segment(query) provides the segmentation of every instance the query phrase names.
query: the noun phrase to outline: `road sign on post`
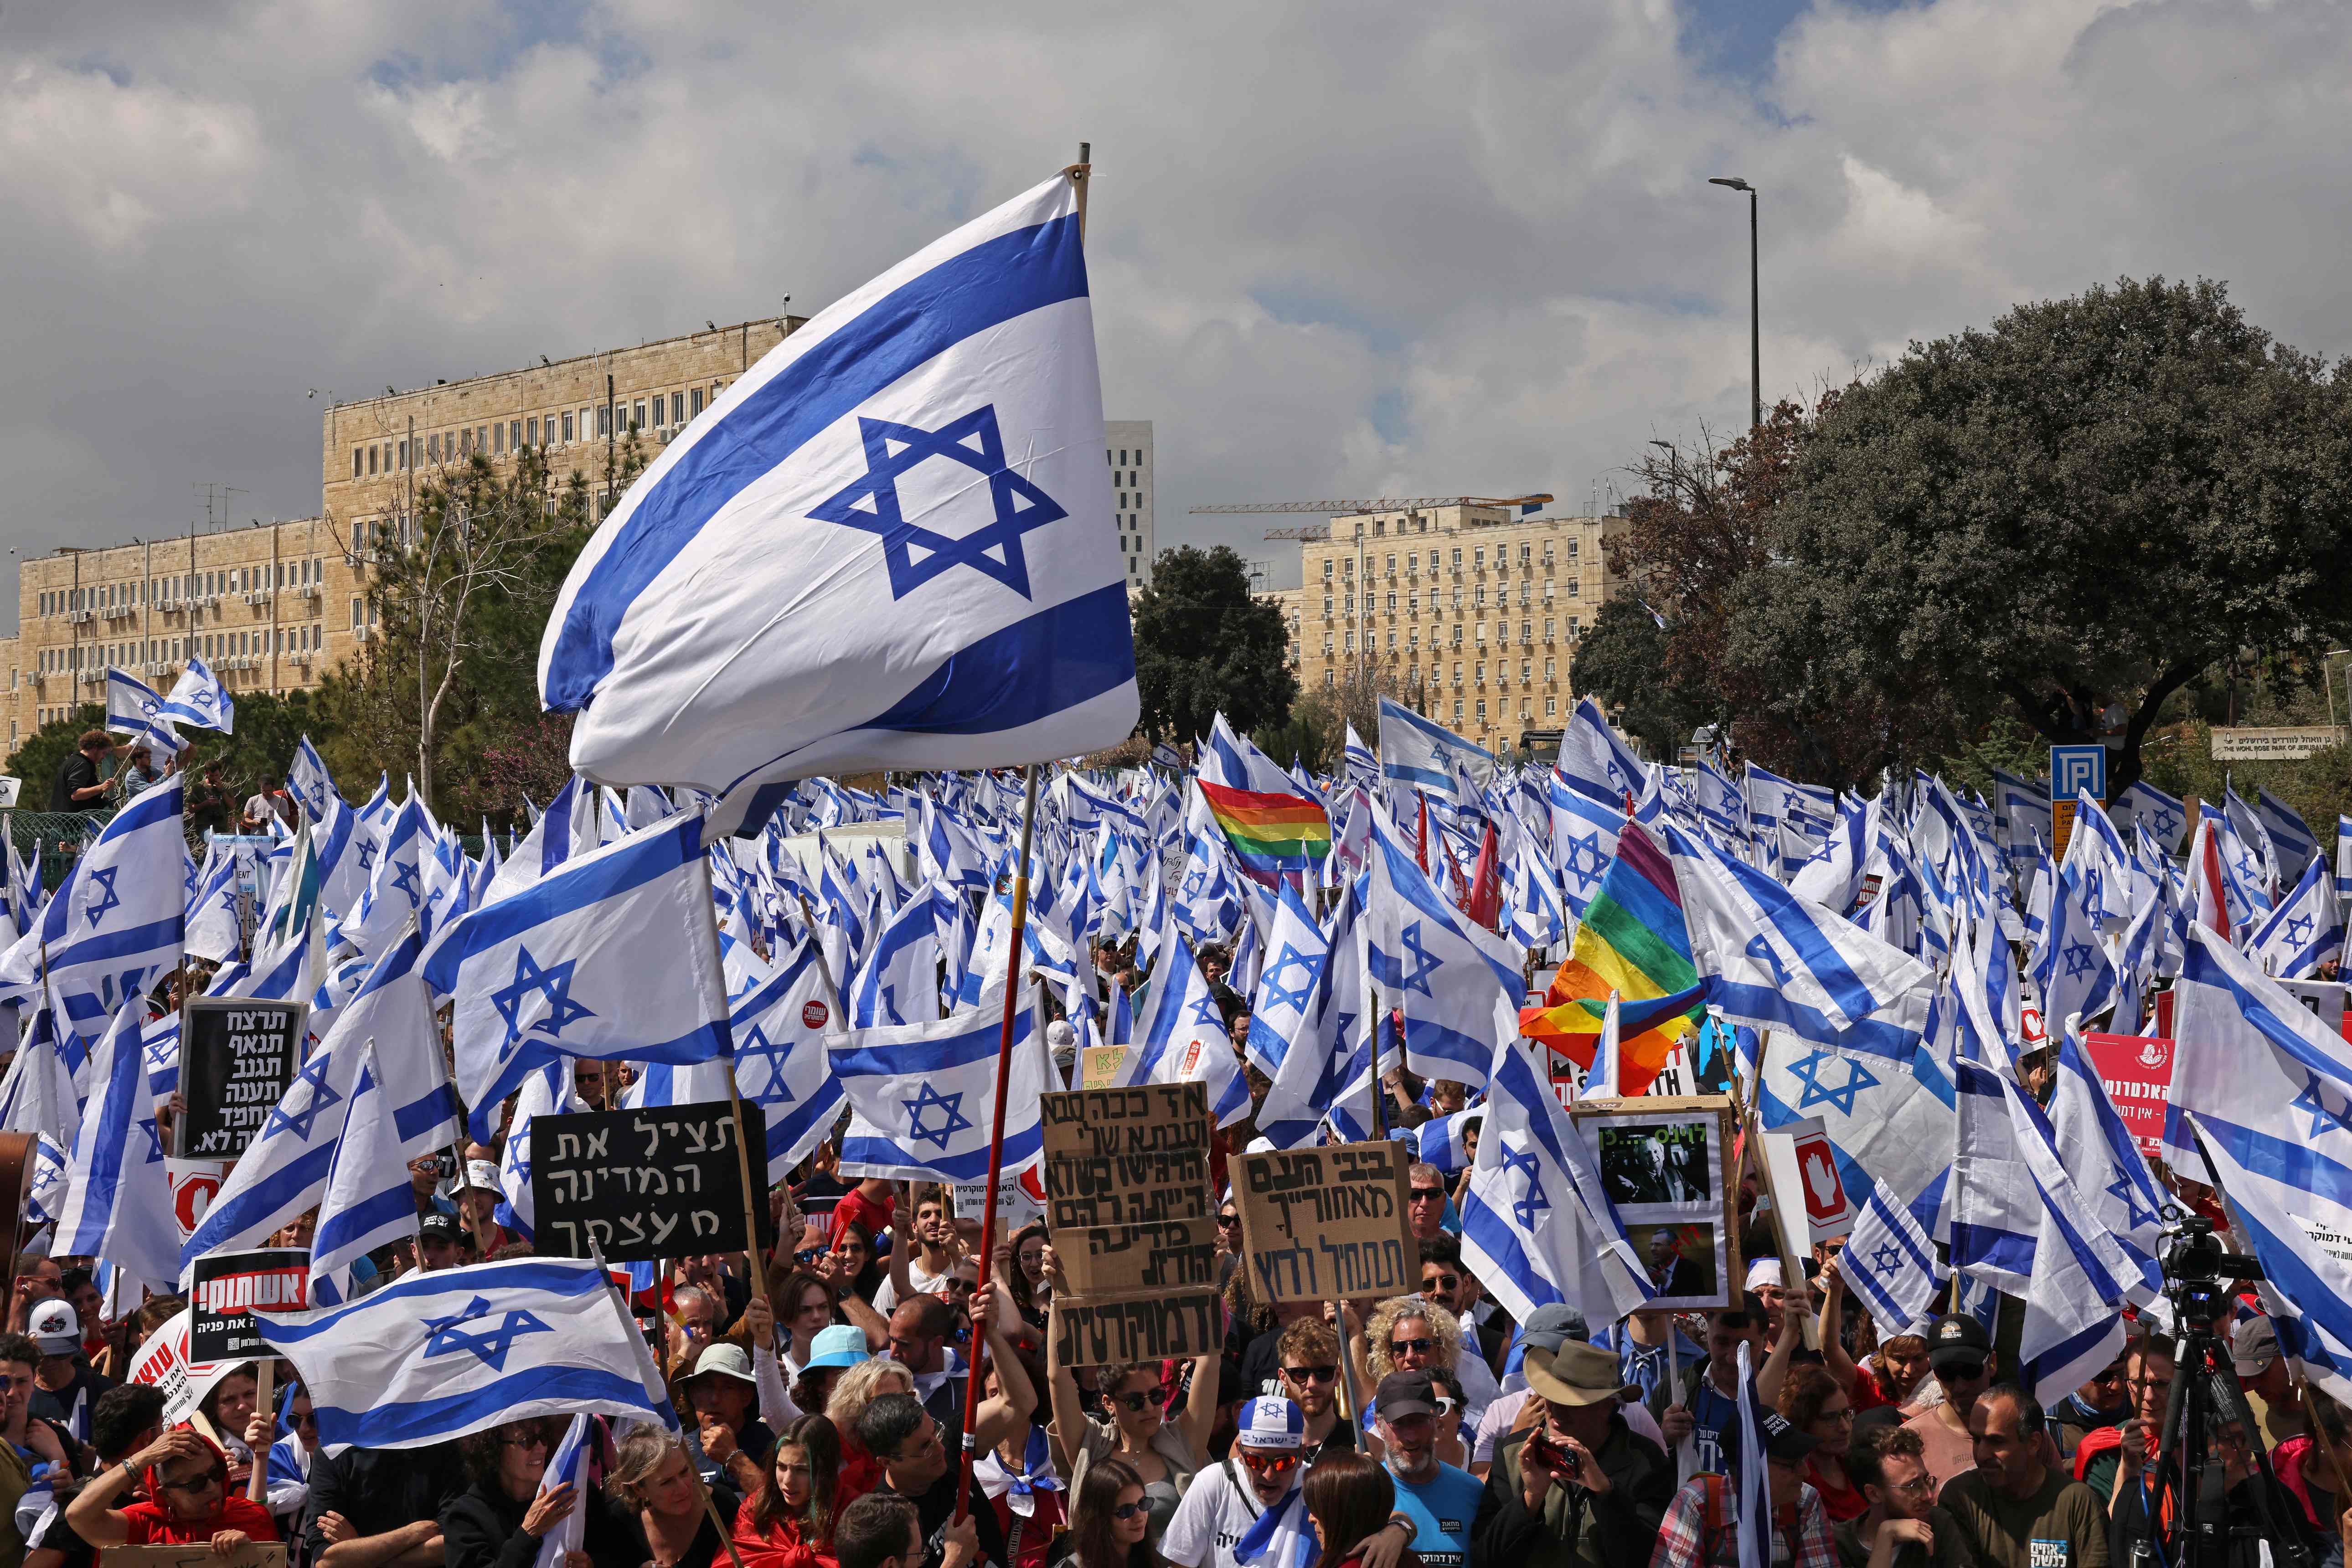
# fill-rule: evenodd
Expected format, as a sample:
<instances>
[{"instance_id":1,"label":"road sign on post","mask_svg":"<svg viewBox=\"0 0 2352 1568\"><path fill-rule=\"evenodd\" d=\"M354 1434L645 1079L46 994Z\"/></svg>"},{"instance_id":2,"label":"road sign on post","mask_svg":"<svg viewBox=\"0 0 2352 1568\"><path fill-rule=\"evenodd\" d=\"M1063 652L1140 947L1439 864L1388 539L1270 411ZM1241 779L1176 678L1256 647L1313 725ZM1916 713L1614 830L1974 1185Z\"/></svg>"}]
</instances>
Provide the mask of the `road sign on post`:
<instances>
[{"instance_id":1,"label":"road sign on post","mask_svg":"<svg viewBox=\"0 0 2352 1568\"><path fill-rule=\"evenodd\" d=\"M2052 854L2062 859L2069 842L2077 798L2084 794L2104 805L2107 797L2107 750L2103 744L2053 746L2050 752L2053 825Z\"/></svg>"}]
</instances>

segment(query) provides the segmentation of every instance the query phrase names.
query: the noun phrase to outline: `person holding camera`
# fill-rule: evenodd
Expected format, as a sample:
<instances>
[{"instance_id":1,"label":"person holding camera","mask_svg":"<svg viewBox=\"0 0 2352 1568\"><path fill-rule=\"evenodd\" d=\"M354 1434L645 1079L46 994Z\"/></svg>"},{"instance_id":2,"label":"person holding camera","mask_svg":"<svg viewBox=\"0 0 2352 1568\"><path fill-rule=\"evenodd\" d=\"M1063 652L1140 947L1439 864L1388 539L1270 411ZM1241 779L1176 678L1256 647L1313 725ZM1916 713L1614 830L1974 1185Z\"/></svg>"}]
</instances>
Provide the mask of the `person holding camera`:
<instances>
[{"instance_id":1,"label":"person holding camera","mask_svg":"<svg viewBox=\"0 0 2352 1568\"><path fill-rule=\"evenodd\" d=\"M1473 1528L1475 1562L1534 1568L1568 1568L1585 1563L1645 1562L1675 1489L1675 1467L1663 1448L1629 1428L1622 1405L1641 1392L1622 1380L1613 1352L1566 1339L1551 1350L1530 1342L1522 1367L1532 1394L1544 1402L1543 1419L1498 1441Z\"/></svg>"}]
</instances>

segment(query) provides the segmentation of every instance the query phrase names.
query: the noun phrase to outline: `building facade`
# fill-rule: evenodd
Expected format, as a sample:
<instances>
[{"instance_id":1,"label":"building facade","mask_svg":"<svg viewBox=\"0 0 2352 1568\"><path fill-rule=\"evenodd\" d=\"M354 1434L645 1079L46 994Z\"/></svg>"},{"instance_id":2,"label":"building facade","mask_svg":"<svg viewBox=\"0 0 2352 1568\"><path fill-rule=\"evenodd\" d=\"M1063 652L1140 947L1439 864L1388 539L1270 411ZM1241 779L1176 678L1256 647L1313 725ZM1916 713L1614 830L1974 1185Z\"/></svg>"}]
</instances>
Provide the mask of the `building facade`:
<instances>
[{"instance_id":1,"label":"building facade","mask_svg":"<svg viewBox=\"0 0 2352 1568\"><path fill-rule=\"evenodd\" d=\"M166 690L192 653L202 654L231 694L310 688L368 637L368 569L319 518L175 536L106 548L68 548L18 563L18 635L0 640L0 663L8 677L1 703L9 747L79 705L104 703L106 668L115 666Z\"/></svg>"},{"instance_id":2,"label":"building facade","mask_svg":"<svg viewBox=\"0 0 2352 1568\"><path fill-rule=\"evenodd\" d=\"M1567 670L1576 644L1601 605L1624 589L1624 579L1609 569L1602 544L1627 526L1622 517L1517 516L1510 509L1445 506L1421 510L1335 517L1328 537L1301 545L1303 584L1291 643L1303 692L1335 686L1350 677L1370 680L1437 721L1494 751L1517 746L1527 731L1559 729L1574 702Z\"/></svg>"},{"instance_id":3,"label":"building facade","mask_svg":"<svg viewBox=\"0 0 2352 1568\"><path fill-rule=\"evenodd\" d=\"M1105 421L1107 458L1112 469L1115 513L1121 547L1126 562L1129 595L1150 584L1156 551L1156 530L1153 501L1154 490L1153 427L1150 421Z\"/></svg>"}]
</instances>

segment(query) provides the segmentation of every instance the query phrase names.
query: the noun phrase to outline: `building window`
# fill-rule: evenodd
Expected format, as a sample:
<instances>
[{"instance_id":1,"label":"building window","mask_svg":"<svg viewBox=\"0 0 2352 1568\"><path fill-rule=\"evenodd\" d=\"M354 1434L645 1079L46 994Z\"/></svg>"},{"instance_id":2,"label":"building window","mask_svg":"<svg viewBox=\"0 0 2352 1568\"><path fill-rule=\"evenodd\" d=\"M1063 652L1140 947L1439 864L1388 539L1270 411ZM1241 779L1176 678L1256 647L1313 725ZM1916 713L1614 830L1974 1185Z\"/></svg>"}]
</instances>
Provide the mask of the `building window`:
<instances>
[{"instance_id":1,"label":"building window","mask_svg":"<svg viewBox=\"0 0 2352 1568\"><path fill-rule=\"evenodd\" d=\"M1457 546L1451 549L1451 564L1453 568L1458 571L1462 564L1462 549Z\"/></svg>"},{"instance_id":2,"label":"building window","mask_svg":"<svg viewBox=\"0 0 2352 1568\"><path fill-rule=\"evenodd\" d=\"M704 406L704 393L700 387L691 388L689 410L690 416L698 417Z\"/></svg>"},{"instance_id":3,"label":"building window","mask_svg":"<svg viewBox=\"0 0 2352 1568\"><path fill-rule=\"evenodd\" d=\"M1572 600L1580 597L1580 582L1577 579L1571 578L1567 581L1566 595Z\"/></svg>"},{"instance_id":4,"label":"building window","mask_svg":"<svg viewBox=\"0 0 2352 1568\"><path fill-rule=\"evenodd\" d=\"M1545 713L1548 718L1556 716L1558 709L1558 699L1554 697L1547 697L1545 700Z\"/></svg>"},{"instance_id":5,"label":"building window","mask_svg":"<svg viewBox=\"0 0 2352 1568\"><path fill-rule=\"evenodd\" d=\"M646 420L646 402L641 398L635 401L631 425L633 429L644 427Z\"/></svg>"},{"instance_id":6,"label":"building window","mask_svg":"<svg viewBox=\"0 0 2352 1568\"><path fill-rule=\"evenodd\" d=\"M687 396L686 392L680 391L670 394L671 423L675 425L683 424L687 416L686 409Z\"/></svg>"},{"instance_id":7,"label":"building window","mask_svg":"<svg viewBox=\"0 0 2352 1568\"><path fill-rule=\"evenodd\" d=\"M1392 553L1386 556L1386 575L1392 577L1396 574L1397 565L1397 557Z\"/></svg>"},{"instance_id":8,"label":"building window","mask_svg":"<svg viewBox=\"0 0 2352 1568\"><path fill-rule=\"evenodd\" d=\"M352 451L352 477L356 479L362 477L362 471L363 457L362 448L354 447Z\"/></svg>"},{"instance_id":9,"label":"building window","mask_svg":"<svg viewBox=\"0 0 2352 1568\"><path fill-rule=\"evenodd\" d=\"M363 599L358 596L354 596L350 599L350 628L355 631L363 626Z\"/></svg>"},{"instance_id":10,"label":"building window","mask_svg":"<svg viewBox=\"0 0 2352 1568\"><path fill-rule=\"evenodd\" d=\"M529 446L535 447L540 445L540 422L538 416L530 416L526 421L526 437Z\"/></svg>"},{"instance_id":11,"label":"building window","mask_svg":"<svg viewBox=\"0 0 2352 1568\"><path fill-rule=\"evenodd\" d=\"M1486 722L1486 702L1484 699L1476 700L1475 709L1477 722L1483 727Z\"/></svg>"},{"instance_id":12,"label":"building window","mask_svg":"<svg viewBox=\"0 0 2352 1568\"><path fill-rule=\"evenodd\" d=\"M1324 684L1327 689L1336 685L1336 673L1332 669L1327 668L1324 672Z\"/></svg>"},{"instance_id":13,"label":"building window","mask_svg":"<svg viewBox=\"0 0 2352 1568\"><path fill-rule=\"evenodd\" d=\"M574 438L573 415L567 411L562 416L562 441L569 445Z\"/></svg>"},{"instance_id":14,"label":"building window","mask_svg":"<svg viewBox=\"0 0 2352 1568\"><path fill-rule=\"evenodd\" d=\"M1464 713L1464 702L1458 699L1454 701L1452 716L1455 723L1459 724L1462 721Z\"/></svg>"},{"instance_id":15,"label":"building window","mask_svg":"<svg viewBox=\"0 0 2352 1568\"><path fill-rule=\"evenodd\" d=\"M1476 570L1485 571L1486 552L1485 546L1475 547L1474 553L1474 565Z\"/></svg>"},{"instance_id":16,"label":"building window","mask_svg":"<svg viewBox=\"0 0 2352 1568\"><path fill-rule=\"evenodd\" d=\"M1457 647L1462 647L1463 639L1463 629L1461 624L1457 623L1452 627L1451 645Z\"/></svg>"},{"instance_id":17,"label":"building window","mask_svg":"<svg viewBox=\"0 0 2352 1568\"><path fill-rule=\"evenodd\" d=\"M1567 630L1568 639L1573 643L1580 637L1579 618L1574 616L1569 616L1567 620Z\"/></svg>"},{"instance_id":18,"label":"building window","mask_svg":"<svg viewBox=\"0 0 2352 1568\"><path fill-rule=\"evenodd\" d=\"M1475 624L1475 642L1481 645L1485 644L1486 640L1486 623L1482 621Z\"/></svg>"},{"instance_id":19,"label":"building window","mask_svg":"<svg viewBox=\"0 0 2352 1568\"><path fill-rule=\"evenodd\" d=\"M1328 582L1334 576L1335 565L1333 560L1328 558L1322 563L1323 570L1322 574Z\"/></svg>"},{"instance_id":20,"label":"building window","mask_svg":"<svg viewBox=\"0 0 2352 1568\"><path fill-rule=\"evenodd\" d=\"M1579 541L1571 539L1567 541L1565 544L1566 557L1567 561L1572 563L1579 560Z\"/></svg>"}]
</instances>

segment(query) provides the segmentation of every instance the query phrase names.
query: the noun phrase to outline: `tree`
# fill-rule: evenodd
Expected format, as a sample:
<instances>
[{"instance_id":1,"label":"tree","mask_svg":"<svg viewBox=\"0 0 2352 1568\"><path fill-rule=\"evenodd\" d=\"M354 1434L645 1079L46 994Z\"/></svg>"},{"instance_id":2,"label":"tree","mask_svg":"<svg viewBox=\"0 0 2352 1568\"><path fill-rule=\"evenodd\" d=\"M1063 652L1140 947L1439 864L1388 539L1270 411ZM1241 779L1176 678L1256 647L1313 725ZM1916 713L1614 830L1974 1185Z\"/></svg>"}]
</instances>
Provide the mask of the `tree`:
<instances>
[{"instance_id":1,"label":"tree","mask_svg":"<svg viewBox=\"0 0 2352 1568\"><path fill-rule=\"evenodd\" d=\"M1628 593L1605 602L1577 646L1570 669L1571 688L1579 697L1590 696L1611 711L1617 727L1646 742L1654 756L1672 761L1697 727L1717 715L1717 695L1673 679L1668 636L1643 603Z\"/></svg>"},{"instance_id":2,"label":"tree","mask_svg":"<svg viewBox=\"0 0 2352 1568\"><path fill-rule=\"evenodd\" d=\"M2005 710L2053 744L2092 741L2101 701L2121 701L2129 715L2111 792L2140 776L2142 742L2173 693L2231 654L2344 637L2352 623L2352 378L2251 325L2217 282L2173 283L2158 278L2016 308L1985 330L1916 344L1884 373L1843 389L1805 438L1762 535L1763 558L1743 574L1729 619L1728 659L1766 680L1776 712L1876 711L1889 763L1947 754Z\"/></svg>"},{"instance_id":3,"label":"tree","mask_svg":"<svg viewBox=\"0 0 2352 1568\"><path fill-rule=\"evenodd\" d=\"M1213 715L1221 710L1236 731L1244 733L1284 724L1297 693L1297 677L1288 665L1286 630L1279 608L1252 596L1245 562L1225 545L1204 551L1186 546L1161 552L1153 566L1153 582L1138 595L1132 613L1143 731L1157 739L1190 741L1209 731Z\"/></svg>"}]
</instances>

